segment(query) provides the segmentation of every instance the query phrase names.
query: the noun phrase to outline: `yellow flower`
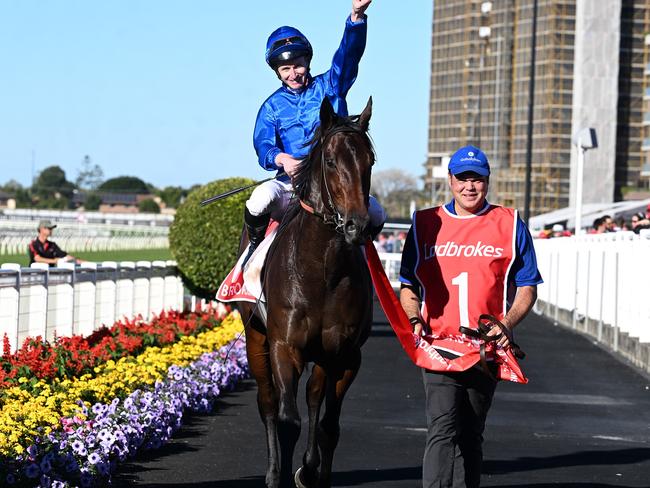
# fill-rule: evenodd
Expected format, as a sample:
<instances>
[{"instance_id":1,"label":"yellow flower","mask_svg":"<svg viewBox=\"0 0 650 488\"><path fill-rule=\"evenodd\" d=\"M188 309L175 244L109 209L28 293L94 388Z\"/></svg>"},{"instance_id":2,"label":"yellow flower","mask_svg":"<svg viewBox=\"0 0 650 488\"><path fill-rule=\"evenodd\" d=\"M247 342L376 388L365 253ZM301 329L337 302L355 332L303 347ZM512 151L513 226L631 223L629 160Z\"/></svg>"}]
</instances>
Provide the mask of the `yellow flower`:
<instances>
[{"instance_id":1,"label":"yellow flower","mask_svg":"<svg viewBox=\"0 0 650 488\"><path fill-rule=\"evenodd\" d=\"M82 398L87 409L96 402L108 403L116 397L124 398L135 390L164 379L170 366L175 365L184 366L197 359L204 353L216 350L237 337L241 333L243 326L238 315L232 314L225 318L220 326L195 336L184 336L178 342L165 347L150 347L136 357L127 357L114 361L109 361L95 368L96 376L87 374L78 378L66 379L49 385L43 382L31 393L18 387L7 388L4 392L4 403L0 411L0 455L15 456L23 452L39 434L39 428L46 434L61 427L59 418L82 414L77 401Z\"/></svg>"}]
</instances>

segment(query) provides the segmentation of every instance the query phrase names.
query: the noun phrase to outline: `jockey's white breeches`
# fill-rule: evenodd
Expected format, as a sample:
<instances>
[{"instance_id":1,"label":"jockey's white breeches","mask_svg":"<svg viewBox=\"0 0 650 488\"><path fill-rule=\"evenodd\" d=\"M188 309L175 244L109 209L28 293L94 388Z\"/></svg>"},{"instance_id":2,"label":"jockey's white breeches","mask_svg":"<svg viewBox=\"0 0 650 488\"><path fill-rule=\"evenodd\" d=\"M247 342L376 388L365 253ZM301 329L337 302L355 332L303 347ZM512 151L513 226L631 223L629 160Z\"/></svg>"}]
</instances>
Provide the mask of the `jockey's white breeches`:
<instances>
[{"instance_id":1,"label":"jockey's white breeches","mask_svg":"<svg viewBox=\"0 0 650 488\"><path fill-rule=\"evenodd\" d=\"M293 191L292 185L290 181L281 181L276 179L263 183L257 187L246 202L246 206L252 215L258 216L270 213L271 217L277 221L281 221L288 205ZM376 199L370 195L368 212L371 226L377 227L383 224L386 219L386 212Z\"/></svg>"}]
</instances>

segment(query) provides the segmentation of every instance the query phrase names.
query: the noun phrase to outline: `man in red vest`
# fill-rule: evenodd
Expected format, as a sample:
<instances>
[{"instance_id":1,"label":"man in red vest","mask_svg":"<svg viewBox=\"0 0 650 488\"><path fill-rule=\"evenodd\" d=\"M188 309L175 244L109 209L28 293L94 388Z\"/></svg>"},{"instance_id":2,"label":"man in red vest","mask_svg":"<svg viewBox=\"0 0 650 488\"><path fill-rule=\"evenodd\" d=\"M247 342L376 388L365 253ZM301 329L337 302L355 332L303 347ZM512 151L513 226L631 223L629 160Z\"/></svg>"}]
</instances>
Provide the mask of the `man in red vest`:
<instances>
[{"instance_id":1,"label":"man in red vest","mask_svg":"<svg viewBox=\"0 0 650 488\"><path fill-rule=\"evenodd\" d=\"M447 205L416 211L403 250L400 277L401 282L400 301L417 335L428 341L444 359L437 371L423 369L428 429L423 464L423 487L479 487L482 458L482 436L486 418L496 386L496 351L509 348L512 340L512 329L528 314L536 299L536 285L542 282L538 269L531 236L515 210L490 204L486 200L489 184L490 167L486 155L473 145L457 150L450 159L448 180L453 198ZM479 365L467 366L464 370L452 372L444 364L463 364L462 357L479 347L480 339L459 331L461 327L475 329L482 314L490 314L505 324L505 333L498 327L492 328L487 335L494 336L501 334L482 365L494 374L487 374Z\"/></svg>"}]
</instances>

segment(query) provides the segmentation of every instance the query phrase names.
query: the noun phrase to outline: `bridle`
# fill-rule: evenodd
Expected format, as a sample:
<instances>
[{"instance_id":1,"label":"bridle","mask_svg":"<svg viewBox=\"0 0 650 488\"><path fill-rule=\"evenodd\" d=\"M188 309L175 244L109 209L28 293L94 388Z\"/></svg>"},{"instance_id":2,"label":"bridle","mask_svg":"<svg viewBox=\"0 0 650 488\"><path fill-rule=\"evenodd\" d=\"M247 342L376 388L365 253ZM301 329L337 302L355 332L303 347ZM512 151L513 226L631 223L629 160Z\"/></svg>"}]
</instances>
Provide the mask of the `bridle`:
<instances>
[{"instance_id":1,"label":"bridle","mask_svg":"<svg viewBox=\"0 0 650 488\"><path fill-rule=\"evenodd\" d=\"M320 137L319 143L321 146L321 172L322 180L324 184L327 201L325 202L325 206L329 213L321 213L315 210L313 206L300 199L300 204L303 209L309 213L321 218L326 225L332 225L337 233L344 234L345 221L343 216L338 209L333 200L332 195L327 180L325 172L325 142L335 134L344 132L351 133L358 133L362 132L358 125L348 125L347 124L333 127Z\"/></svg>"}]
</instances>

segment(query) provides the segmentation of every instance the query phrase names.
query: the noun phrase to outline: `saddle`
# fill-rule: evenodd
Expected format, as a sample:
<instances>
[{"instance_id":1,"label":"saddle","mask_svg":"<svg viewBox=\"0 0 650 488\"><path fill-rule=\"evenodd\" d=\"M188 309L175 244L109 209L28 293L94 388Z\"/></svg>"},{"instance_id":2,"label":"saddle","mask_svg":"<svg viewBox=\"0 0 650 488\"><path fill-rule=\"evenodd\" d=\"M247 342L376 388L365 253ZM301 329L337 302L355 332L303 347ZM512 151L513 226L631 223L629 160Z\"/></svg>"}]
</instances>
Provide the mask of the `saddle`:
<instances>
[{"instance_id":1,"label":"saddle","mask_svg":"<svg viewBox=\"0 0 650 488\"><path fill-rule=\"evenodd\" d=\"M242 263L248 252L248 246L242 253L232 269L219 287L216 296L216 300L223 302L235 302L244 301L256 303L264 302L261 279L261 274L265 261L267 253L277 233L277 229L279 225L277 221L271 221L266 231L266 234L264 239L255 250L243 268Z\"/></svg>"}]
</instances>

